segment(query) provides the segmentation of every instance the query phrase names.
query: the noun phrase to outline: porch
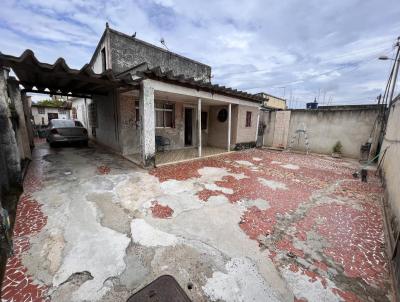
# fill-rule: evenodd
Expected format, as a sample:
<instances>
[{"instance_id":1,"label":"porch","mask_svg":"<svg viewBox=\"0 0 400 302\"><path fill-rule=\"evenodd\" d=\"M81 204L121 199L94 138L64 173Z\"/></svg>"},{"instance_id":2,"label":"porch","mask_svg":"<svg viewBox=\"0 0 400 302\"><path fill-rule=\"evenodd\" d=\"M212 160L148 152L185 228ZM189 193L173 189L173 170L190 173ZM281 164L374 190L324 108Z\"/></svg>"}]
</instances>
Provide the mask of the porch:
<instances>
[{"instance_id":1,"label":"porch","mask_svg":"<svg viewBox=\"0 0 400 302\"><path fill-rule=\"evenodd\" d=\"M198 148L188 148L173 150L167 150L163 152L156 152L155 161L156 166L161 166L167 164L189 160L199 158L198 153ZM202 158L211 156L221 154L228 152L226 149L215 147L210 146L202 147Z\"/></svg>"},{"instance_id":2,"label":"porch","mask_svg":"<svg viewBox=\"0 0 400 302\"><path fill-rule=\"evenodd\" d=\"M259 110L258 103L245 101L216 94L206 94L192 89L184 88L168 83L149 80L144 80L141 84L139 89L124 92L119 95L122 128L120 134L122 154L129 160L144 166L160 165L216 155L231 151L239 143L254 141L257 131Z\"/></svg>"}]
</instances>

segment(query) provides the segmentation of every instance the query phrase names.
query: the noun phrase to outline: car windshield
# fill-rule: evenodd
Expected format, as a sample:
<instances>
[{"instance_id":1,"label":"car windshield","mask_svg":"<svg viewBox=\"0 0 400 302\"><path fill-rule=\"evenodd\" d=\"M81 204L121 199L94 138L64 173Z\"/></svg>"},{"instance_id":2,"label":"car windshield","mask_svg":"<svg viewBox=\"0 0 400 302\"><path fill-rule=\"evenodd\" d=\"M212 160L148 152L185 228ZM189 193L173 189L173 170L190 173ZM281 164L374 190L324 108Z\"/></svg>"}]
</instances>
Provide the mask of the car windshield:
<instances>
[{"instance_id":1,"label":"car windshield","mask_svg":"<svg viewBox=\"0 0 400 302\"><path fill-rule=\"evenodd\" d=\"M53 127L58 128L62 128L75 127L75 125L74 121L70 120L52 120L51 122Z\"/></svg>"}]
</instances>

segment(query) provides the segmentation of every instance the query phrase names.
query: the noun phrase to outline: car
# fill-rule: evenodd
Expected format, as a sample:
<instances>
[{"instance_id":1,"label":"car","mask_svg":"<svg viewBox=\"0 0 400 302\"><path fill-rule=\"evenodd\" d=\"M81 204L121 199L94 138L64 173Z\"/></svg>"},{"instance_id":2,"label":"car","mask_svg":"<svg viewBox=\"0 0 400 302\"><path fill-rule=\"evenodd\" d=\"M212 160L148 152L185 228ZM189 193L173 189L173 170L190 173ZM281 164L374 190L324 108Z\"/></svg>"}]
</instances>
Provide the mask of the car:
<instances>
[{"instance_id":1,"label":"car","mask_svg":"<svg viewBox=\"0 0 400 302\"><path fill-rule=\"evenodd\" d=\"M88 137L88 132L85 128L80 121L76 120L66 119L52 119L49 123L47 131L47 141L50 145L52 147L56 146L62 143L75 143L87 146L89 138Z\"/></svg>"}]
</instances>

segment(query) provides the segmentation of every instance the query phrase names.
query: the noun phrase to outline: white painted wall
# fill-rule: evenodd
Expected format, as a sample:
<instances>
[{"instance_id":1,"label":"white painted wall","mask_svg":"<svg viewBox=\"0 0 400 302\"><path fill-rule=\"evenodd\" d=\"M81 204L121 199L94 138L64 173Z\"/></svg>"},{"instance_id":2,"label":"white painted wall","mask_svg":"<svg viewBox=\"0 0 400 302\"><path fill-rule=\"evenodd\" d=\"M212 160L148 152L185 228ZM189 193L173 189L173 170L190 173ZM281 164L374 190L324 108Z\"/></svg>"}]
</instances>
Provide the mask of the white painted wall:
<instances>
[{"instance_id":1,"label":"white painted wall","mask_svg":"<svg viewBox=\"0 0 400 302\"><path fill-rule=\"evenodd\" d=\"M32 108L32 114L34 121L35 125L41 125L42 123L42 119L43 117L44 125L48 125L48 113L57 113L59 119L70 119L71 117L71 110L65 110L65 113L60 113L60 109L59 108L49 107L40 107L45 109L44 114L40 114L38 111L38 107L32 105L31 110Z\"/></svg>"},{"instance_id":2,"label":"white painted wall","mask_svg":"<svg viewBox=\"0 0 400 302\"><path fill-rule=\"evenodd\" d=\"M86 99L86 101L82 98L76 98L72 100L72 108L76 108L77 118L75 118L79 121L87 128L89 127L88 112L88 105L89 105L91 101L90 99ZM71 118L73 118L73 110L71 110Z\"/></svg>"}]
</instances>

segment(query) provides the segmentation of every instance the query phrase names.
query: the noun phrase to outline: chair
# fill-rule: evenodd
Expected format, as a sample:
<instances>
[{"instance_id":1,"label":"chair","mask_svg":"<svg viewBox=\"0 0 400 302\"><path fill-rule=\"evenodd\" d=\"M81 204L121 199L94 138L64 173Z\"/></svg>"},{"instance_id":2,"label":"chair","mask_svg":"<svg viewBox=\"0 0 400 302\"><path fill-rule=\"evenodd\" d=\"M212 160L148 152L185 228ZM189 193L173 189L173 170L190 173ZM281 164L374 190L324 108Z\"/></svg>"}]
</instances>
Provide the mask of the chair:
<instances>
[{"instance_id":1,"label":"chair","mask_svg":"<svg viewBox=\"0 0 400 302\"><path fill-rule=\"evenodd\" d=\"M161 150L163 153L165 150L165 146L170 146L170 139L162 136L155 136L156 150L159 151Z\"/></svg>"}]
</instances>

